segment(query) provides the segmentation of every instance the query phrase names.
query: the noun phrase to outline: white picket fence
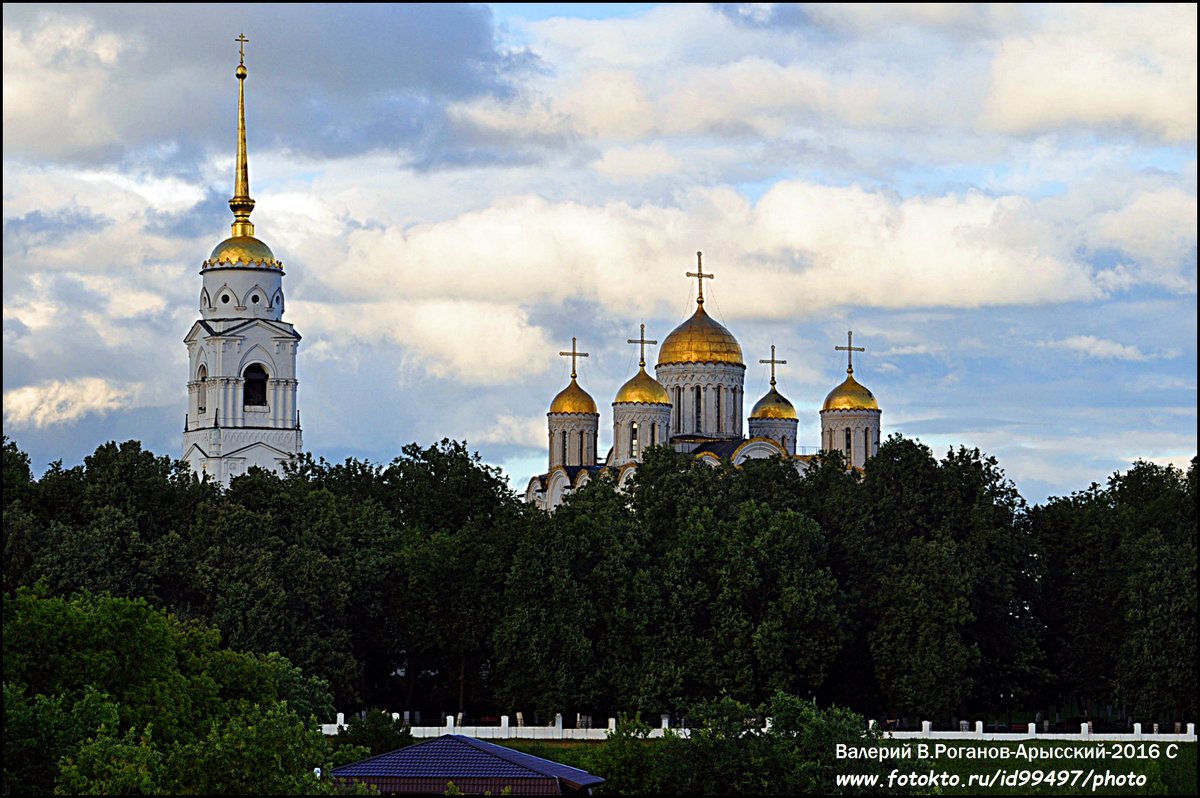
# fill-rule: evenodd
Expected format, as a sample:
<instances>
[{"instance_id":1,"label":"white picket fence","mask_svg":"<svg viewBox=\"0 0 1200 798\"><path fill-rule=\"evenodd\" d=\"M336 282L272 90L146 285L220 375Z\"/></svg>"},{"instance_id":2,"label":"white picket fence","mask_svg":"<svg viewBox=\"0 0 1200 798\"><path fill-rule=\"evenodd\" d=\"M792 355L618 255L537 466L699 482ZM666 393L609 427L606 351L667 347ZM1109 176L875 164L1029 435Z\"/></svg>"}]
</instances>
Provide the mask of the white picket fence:
<instances>
[{"instance_id":1,"label":"white picket fence","mask_svg":"<svg viewBox=\"0 0 1200 798\"><path fill-rule=\"evenodd\" d=\"M1038 732L1036 724L1028 724L1027 732L984 732L984 722L977 721L973 730L948 731L932 729L932 722L924 721L920 731L884 731L884 739L909 740L933 739L970 741L977 740L1021 742L1032 739L1113 742L1153 741L1158 742L1197 742L1195 723L1188 723L1184 733L1144 733L1141 723L1134 723L1132 733L1095 733L1083 722L1079 733L1064 733ZM564 728L562 715L557 713L553 726L510 725L509 715L501 716L499 725L457 725L455 716L447 716L445 726L410 726L413 737L422 739L457 734L479 739L589 740L602 741L616 729L616 719L609 717L606 728ZM344 713L338 713L335 724L321 724L322 733L331 736L346 728ZM661 738L670 726L670 715L661 715L661 727L650 730L648 737ZM674 733L683 737L689 736L688 729L673 729ZM400 713L390 713L394 720L400 720ZM772 720L768 717L764 727L770 729ZM872 720L869 727L874 728L877 723Z\"/></svg>"},{"instance_id":2,"label":"white picket fence","mask_svg":"<svg viewBox=\"0 0 1200 798\"><path fill-rule=\"evenodd\" d=\"M944 730L933 730L931 721L923 721L921 731L883 731L884 738L901 740L914 739L1011 741L1015 742L1033 739L1050 740L1134 742L1141 741L1168 742L1197 742L1197 737L1194 723L1187 724L1186 731L1179 733L1143 733L1143 723L1134 723L1132 733L1094 733L1086 722L1082 724L1079 733L1057 733L1045 731L1039 732L1035 723L1028 724L1026 732L984 732L984 722L977 721L973 730L948 731ZM873 728L877 725L873 719L869 724Z\"/></svg>"}]
</instances>

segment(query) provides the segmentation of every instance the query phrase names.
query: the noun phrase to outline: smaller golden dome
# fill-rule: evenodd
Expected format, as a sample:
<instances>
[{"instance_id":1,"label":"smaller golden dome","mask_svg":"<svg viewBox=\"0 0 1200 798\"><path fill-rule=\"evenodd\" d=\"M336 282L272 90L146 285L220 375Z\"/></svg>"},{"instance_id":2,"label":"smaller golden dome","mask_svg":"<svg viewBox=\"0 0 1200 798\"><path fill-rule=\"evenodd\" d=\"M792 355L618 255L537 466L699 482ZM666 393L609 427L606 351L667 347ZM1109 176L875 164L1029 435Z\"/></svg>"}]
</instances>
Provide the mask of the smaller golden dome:
<instances>
[{"instance_id":1,"label":"smaller golden dome","mask_svg":"<svg viewBox=\"0 0 1200 798\"><path fill-rule=\"evenodd\" d=\"M652 377L641 367L636 375L624 384L617 393L614 404L630 403L667 405L671 404L669 395L665 387Z\"/></svg>"},{"instance_id":2,"label":"smaller golden dome","mask_svg":"<svg viewBox=\"0 0 1200 798\"><path fill-rule=\"evenodd\" d=\"M588 414L598 415L597 407L591 396L578 385L576 379L572 377L570 384L554 397L548 413Z\"/></svg>"},{"instance_id":3,"label":"smaller golden dome","mask_svg":"<svg viewBox=\"0 0 1200 798\"><path fill-rule=\"evenodd\" d=\"M878 402L869 390L854 379L851 372L844 381L827 395L821 410L879 410Z\"/></svg>"},{"instance_id":4,"label":"smaller golden dome","mask_svg":"<svg viewBox=\"0 0 1200 798\"><path fill-rule=\"evenodd\" d=\"M204 264L205 268L223 266L246 266L282 269L282 263L276 260L270 248L262 241L252 236L241 235L231 237L218 244Z\"/></svg>"},{"instance_id":5,"label":"smaller golden dome","mask_svg":"<svg viewBox=\"0 0 1200 798\"><path fill-rule=\"evenodd\" d=\"M793 405L772 386L769 392L755 404L750 415L750 419L775 419L798 420L798 415Z\"/></svg>"}]
</instances>

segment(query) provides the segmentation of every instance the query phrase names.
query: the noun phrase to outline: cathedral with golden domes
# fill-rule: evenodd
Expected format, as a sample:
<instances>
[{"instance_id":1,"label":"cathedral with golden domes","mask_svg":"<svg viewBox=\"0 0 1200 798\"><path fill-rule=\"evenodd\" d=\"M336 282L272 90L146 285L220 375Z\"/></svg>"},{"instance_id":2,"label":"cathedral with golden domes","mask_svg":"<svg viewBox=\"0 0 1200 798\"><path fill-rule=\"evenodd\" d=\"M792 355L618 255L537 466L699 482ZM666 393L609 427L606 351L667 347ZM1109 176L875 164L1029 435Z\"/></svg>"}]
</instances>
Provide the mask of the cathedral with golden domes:
<instances>
[{"instance_id":1,"label":"cathedral with golden domes","mask_svg":"<svg viewBox=\"0 0 1200 798\"><path fill-rule=\"evenodd\" d=\"M524 499L549 511L603 470L610 471L624 490L648 447L667 445L713 464L779 456L791 459L803 471L813 455L797 454L798 415L795 408L775 387L775 347L770 347L771 389L750 409L747 434L743 432L745 363L738 339L704 310L704 281L701 253L697 253L697 294L695 312L662 341L653 377L646 370L646 340L644 324L638 339L627 340L640 347L639 371L618 390L612 404L613 444L602 462L599 451L599 413L594 399L577 383L577 358L588 357L572 338L571 359L571 382L552 399L548 414L549 471L530 480ZM255 237L246 143L244 50L238 64L238 134L230 237L219 243L201 267L200 316L184 339L189 355L188 407L183 434L183 458L196 473L226 484L253 466L277 472L302 451L296 372L300 335L284 320L283 266L266 243ZM821 411L821 449L841 451L851 467L860 467L879 449L881 412L872 393L853 378L853 337L843 349L849 354L847 378L828 395Z\"/></svg>"},{"instance_id":2,"label":"cathedral with golden domes","mask_svg":"<svg viewBox=\"0 0 1200 798\"><path fill-rule=\"evenodd\" d=\"M665 444L715 465L727 460L736 466L750 459L780 456L791 459L802 472L813 456L797 453L798 416L795 407L776 388L775 365L787 362L776 359L773 345L770 358L759 362L771 364L770 390L755 403L748 416L748 435L743 432L745 362L740 344L730 331L707 314L704 307L703 280L713 276L703 272L700 252L697 271L686 274L698 280L696 312L669 334L660 347L654 377L646 372L645 347L658 342L646 339L644 324L639 339L627 339L640 347L639 371L618 390L612 404L613 445L602 462L599 457L598 440L600 417L595 401L577 382L576 358L589 356L579 351L573 337L571 351L559 353L572 359L571 382L552 400L548 414L549 471L530 479L524 500L549 511L604 470L611 472L620 490L626 488L647 447ZM853 378L852 352L859 351L849 333L847 346L835 348L848 353L847 378L827 395L820 413L822 450L840 450L851 467L862 467L879 447L881 411L873 394Z\"/></svg>"}]
</instances>

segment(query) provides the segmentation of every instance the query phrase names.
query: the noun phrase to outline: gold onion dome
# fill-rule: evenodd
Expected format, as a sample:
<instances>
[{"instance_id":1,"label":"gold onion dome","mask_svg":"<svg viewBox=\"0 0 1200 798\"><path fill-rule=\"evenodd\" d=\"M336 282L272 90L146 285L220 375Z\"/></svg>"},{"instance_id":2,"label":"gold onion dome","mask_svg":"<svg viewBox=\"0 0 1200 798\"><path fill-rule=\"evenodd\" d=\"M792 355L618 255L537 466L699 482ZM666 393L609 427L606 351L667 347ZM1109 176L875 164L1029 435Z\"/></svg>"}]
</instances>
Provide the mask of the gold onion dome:
<instances>
[{"instance_id":1,"label":"gold onion dome","mask_svg":"<svg viewBox=\"0 0 1200 798\"><path fill-rule=\"evenodd\" d=\"M669 334L659 350L658 365L678 363L724 363L744 365L741 347L731 332L706 314L703 304L699 304L693 315Z\"/></svg>"},{"instance_id":2,"label":"gold onion dome","mask_svg":"<svg viewBox=\"0 0 1200 798\"><path fill-rule=\"evenodd\" d=\"M798 415L793 405L772 386L770 391L755 404L750 415L750 419L775 419L798 420Z\"/></svg>"},{"instance_id":3,"label":"gold onion dome","mask_svg":"<svg viewBox=\"0 0 1200 798\"><path fill-rule=\"evenodd\" d=\"M549 413L586 414L598 415L597 406L591 396L579 386L574 376L573 376L569 385L555 396L550 406Z\"/></svg>"},{"instance_id":4,"label":"gold onion dome","mask_svg":"<svg viewBox=\"0 0 1200 798\"><path fill-rule=\"evenodd\" d=\"M268 245L255 237L247 235L229 237L215 247L205 265L211 267L227 265L234 266L238 265L274 268L282 268L282 263L276 259Z\"/></svg>"},{"instance_id":5,"label":"gold onion dome","mask_svg":"<svg viewBox=\"0 0 1200 798\"><path fill-rule=\"evenodd\" d=\"M856 381L850 372L846 379L829 393L824 402L822 410L879 410L877 401L871 391Z\"/></svg>"},{"instance_id":6,"label":"gold onion dome","mask_svg":"<svg viewBox=\"0 0 1200 798\"><path fill-rule=\"evenodd\" d=\"M647 373L643 367L639 367L639 372L622 386L615 397L614 404L628 403L670 405L670 397L665 387Z\"/></svg>"}]
</instances>

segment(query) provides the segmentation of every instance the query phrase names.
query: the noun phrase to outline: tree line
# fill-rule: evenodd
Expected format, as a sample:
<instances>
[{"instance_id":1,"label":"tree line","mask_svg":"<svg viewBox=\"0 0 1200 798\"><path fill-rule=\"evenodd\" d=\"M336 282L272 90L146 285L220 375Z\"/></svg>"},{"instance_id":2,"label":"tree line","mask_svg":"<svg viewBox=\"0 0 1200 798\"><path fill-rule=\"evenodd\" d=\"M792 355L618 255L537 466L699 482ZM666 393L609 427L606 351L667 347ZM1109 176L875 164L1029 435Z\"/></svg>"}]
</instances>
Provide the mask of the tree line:
<instances>
[{"instance_id":1,"label":"tree line","mask_svg":"<svg viewBox=\"0 0 1200 798\"><path fill-rule=\"evenodd\" d=\"M980 719L1015 709L1101 718L1113 706L1140 720L1194 719L1196 710L1196 459L1186 471L1141 461L1099 485L1029 508L993 458L963 447L939 459L920 442L893 435L861 471L849 469L837 453L821 454L803 475L780 459L715 468L660 446L649 449L628 493L601 475L550 515L523 505L496 470L456 441L407 448L389 464L302 459L282 477L259 471L234 479L228 489L194 479L184 463L147 452L135 441L104 444L74 469L55 462L38 478L14 440L3 441L4 612L25 587L46 598L86 595L142 600L181 623L219 629L219 649L255 656L279 655L302 675L325 682L331 702L304 704L325 722L333 711L372 707L420 713L435 724L446 711L477 718L522 711L528 722L633 714L686 716L699 702L723 697L752 706L768 705L778 694L801 696L877 718ZM32 701L32 686L13 681L6 619L4 681Z\"/></svg>"}]
</instances>

